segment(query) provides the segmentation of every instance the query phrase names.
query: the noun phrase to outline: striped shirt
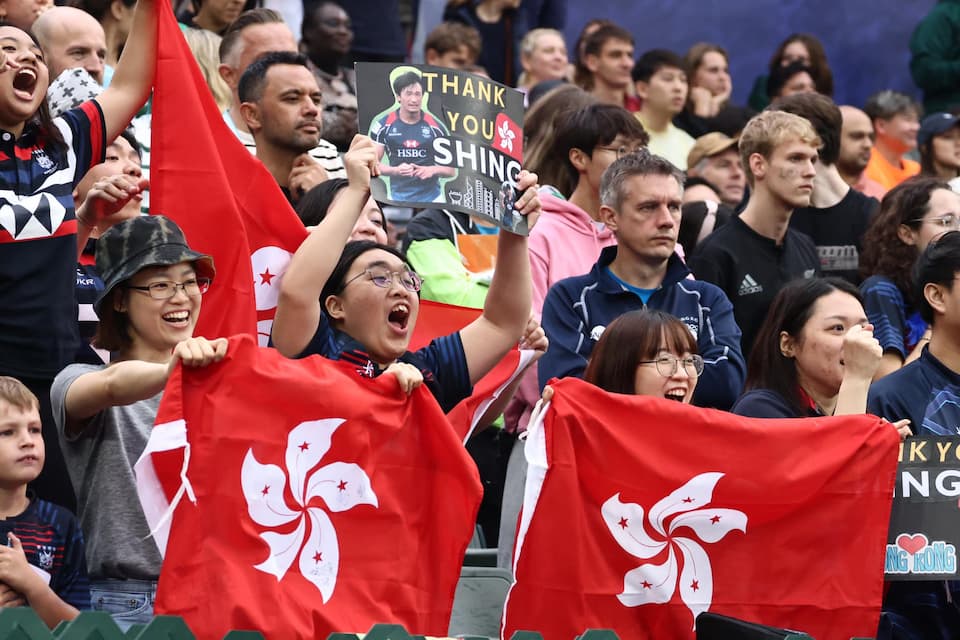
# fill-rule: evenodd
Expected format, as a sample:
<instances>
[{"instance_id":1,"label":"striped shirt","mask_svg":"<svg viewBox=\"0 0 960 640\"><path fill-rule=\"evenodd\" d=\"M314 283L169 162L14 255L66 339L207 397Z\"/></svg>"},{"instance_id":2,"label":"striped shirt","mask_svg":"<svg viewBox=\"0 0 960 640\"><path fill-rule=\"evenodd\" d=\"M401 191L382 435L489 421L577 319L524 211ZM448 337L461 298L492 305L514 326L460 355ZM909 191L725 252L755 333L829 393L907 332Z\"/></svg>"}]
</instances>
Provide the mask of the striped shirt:
<instances>
[{"instance_id":1,"label":"striped shirt","mask_svg":"<svg viewBox=\"0 0 960 640\"><path fill-rule=\"evenodd\" d=\"M27 124L19 138L0 130L0 309L0 372L19 377L51 379L75 356L79 343L75 294L77 249L76 242L77 225L72 192L90 166L103 162L106 143L101 110L95 101L88 101L56 118L54 122L66 142L66 149L56 149L34 124Z\"/></svg>"},{"instance_id":2,"label":"striped shirt","mask_svg":"<svg viewBox=\"0 0 960 640\"><path fill-rule=\"evenodd\" d=\"M86 566L84 541L80 526L75 516L67 509L39 499L33 499L23 513L0 520L0 537L5 543L8 533L12 532L20 539L28 562L45 579L49 576L49 586L63 601L81 610L90 609L89 583Z\"/></svg>"}]
</instances>

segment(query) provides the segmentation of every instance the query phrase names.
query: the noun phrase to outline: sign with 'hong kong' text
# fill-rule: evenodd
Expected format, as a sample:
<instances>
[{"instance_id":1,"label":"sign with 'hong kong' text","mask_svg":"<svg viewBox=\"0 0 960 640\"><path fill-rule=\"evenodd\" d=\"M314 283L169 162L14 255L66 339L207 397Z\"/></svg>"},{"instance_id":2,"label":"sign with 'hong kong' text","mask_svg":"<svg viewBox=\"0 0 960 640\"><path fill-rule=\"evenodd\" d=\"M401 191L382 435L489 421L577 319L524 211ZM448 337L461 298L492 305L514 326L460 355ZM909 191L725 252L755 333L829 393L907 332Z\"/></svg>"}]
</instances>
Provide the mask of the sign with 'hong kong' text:
<instances>
[{"instance_id":1,"label":"sign with 'hong kong' text","mask_svg":"<svg viewBox=\"0 0 960 640\"><path fill-rule=\"evenodd\" d=\"M958 577L957 548L960 543L960 437L927 437L923 438L909 438L901 444L885 561L885 576L887 580L915 580L954 579Z\"/></svg>"},{"instance_id":2,"label":"sign with 'hong kong' text","mask_svg":"<svg viewBox=\"0 0 960 640\"><path fill-rule=\"evenodd\" d=\"M372 195L376 200L402 206L441 208L479 216L515 233L527 235L526 219L514 211L514 203L519 195L517 183L523 156L523 95L517 91L478 75L439 67L360 62L356 67L360 131L369 135L379 147L381 176L371 182Z\"/></svg>"}]
</instances>

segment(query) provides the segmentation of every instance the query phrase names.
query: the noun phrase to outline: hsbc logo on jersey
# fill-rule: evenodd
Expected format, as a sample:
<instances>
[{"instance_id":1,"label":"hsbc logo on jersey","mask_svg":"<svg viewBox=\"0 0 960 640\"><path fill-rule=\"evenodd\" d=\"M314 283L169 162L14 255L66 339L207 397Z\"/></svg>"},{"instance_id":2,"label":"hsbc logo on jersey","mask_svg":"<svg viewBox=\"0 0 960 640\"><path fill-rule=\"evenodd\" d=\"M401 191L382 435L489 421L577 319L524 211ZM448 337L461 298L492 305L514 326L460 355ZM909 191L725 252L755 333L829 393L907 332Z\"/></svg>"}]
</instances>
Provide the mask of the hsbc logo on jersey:
<instances>
[{"instance_id":1,"label":"hsbc logo on jersey","mask_svg":"<svg viewBox=\"0 0 960 640\"><path fill-rule=\"evenodd\" d=\"M403 147L396 150L396 158L413 159L422 159L427 157L427 150L422 148L409 148Z\"/></svg>"},{"instance_id":2,"label":"hsbc logo on jersey","mask_svg":"<svg viewBox=\"0 0 960 640\"><path fill-rule=\"evenodd\" d=\"M420 145L418 141L413 139L410 139L403 141L402 146L406 148L418 148Z\"/></svg>"}]
</instances>

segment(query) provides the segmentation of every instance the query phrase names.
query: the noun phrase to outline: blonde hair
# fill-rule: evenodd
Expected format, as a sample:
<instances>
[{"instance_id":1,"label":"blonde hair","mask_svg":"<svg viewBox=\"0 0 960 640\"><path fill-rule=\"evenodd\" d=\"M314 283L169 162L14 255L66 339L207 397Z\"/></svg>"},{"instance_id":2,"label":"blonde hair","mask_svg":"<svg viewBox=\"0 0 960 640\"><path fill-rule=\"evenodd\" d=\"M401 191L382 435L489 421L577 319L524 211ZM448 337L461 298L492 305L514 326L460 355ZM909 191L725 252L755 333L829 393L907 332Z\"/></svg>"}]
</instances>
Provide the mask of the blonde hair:
<instances>
[{"instance_id":1,"label":"blonde hair","mask_svg":"<svg viewBox=\"0 0 960 640\"><path fill-rule=\"evenodd\" d=\"M10 405L23 411L28 411L34 409L39 410L39 403L37 397L20 381L15 378L6 376L0 376L0 401L5 402Z\"/></svg>"},{"instance_id":2,"label":"blonde hair","mask_svg":"<svg viewBox=\"0 0 960 640\"><path fill-rule=\"evenodd\" d=\"M740 135L738 145L741 162L745 170L748 183L753 187L754 179L749 163L750 156L756 153L769 160L775 148L789 141L797 140L818 150L822 143L811 123L806 119L791 113L772 110L762 112L749 120Z\"/></svg>"},{"instance_id":3,"label":"blonde hair","mask_svg":"<svg viewBox=\"0 0 960 640\"><path fill-rule=\"evenodd\" d=\"M521 42L520 51L521 61L534 53L539 38L546 35L555 35L565 42L564 38L562 33L555 29L549 28L537 28L527 32ZM529 81L529 75L524 69L519 76L517 86L522 87L527 85Z\"/></svg>"},{"instance_id":4,"label":"blonde hair","mask_svg":"<svg viewBox=\"0 0 960 640\"><path fill-rule=\"evenodd\" d=\"M228 109L231 105L232 99L230 88L220 76L217 69L220 61L219 50L222 37L206 29L186 28L183 30L186 41L220 110Z\"/></svg>"}]
</instances>

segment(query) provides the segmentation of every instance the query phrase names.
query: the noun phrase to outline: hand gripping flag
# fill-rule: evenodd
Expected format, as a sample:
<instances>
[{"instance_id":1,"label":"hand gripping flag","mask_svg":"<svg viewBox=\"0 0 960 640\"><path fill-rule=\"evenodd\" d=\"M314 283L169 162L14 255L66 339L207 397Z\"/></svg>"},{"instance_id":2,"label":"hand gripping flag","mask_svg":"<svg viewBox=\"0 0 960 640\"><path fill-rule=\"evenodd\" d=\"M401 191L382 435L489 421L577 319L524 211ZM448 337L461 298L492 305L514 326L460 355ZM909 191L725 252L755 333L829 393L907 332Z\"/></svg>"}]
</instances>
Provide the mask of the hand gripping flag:
<instances>
[{"instance_id":1,"label":"hand gripping flag","mask_svg":"<svg viewBox=\"0 0 960 640\"><path fill-rule=\"evenodd\" d=\"M169 531L155 608L158 613L183 616L198 638L221 638L229 629L255 629L272 638L323 638L333 631L364 631L377 622L395 622L418 634L445 635L463 555L471 537L481 492L478 474L452 429L442 427L445 417L425 386L406 397L390 374L374 379L360 378L340 364L318 357L290 361L273 350L258 348L250 336L231 338L225 361L202 369L178 369L166 388L151 441L137 465L138 488L151 528L170 495L156 478L170 473L151 455L155 449L186 448L188 462L183 474L188 499L176 505Z\"/></svg>"},{"instance_id":2,"label":"hand gripping flag","mask_svg":"<svg viewBox=\"0 0 960 640\"><path fill-rule=\"evenodd\" d=\"M866 415L798 420L757 420L654 398L608 394L578 379L554 381L555 397L529 429L526 453L529 466L514 562L516 580L506 602L504 638L521 629L542 631L545 640L569 640L586 628L612 628L622 639L694 639L696 615L708 611L777 627L797 629L823 639L876 635L882 594L884 554L898 451L896 431L876 417Z\"/></svg>"}]
</instances>

